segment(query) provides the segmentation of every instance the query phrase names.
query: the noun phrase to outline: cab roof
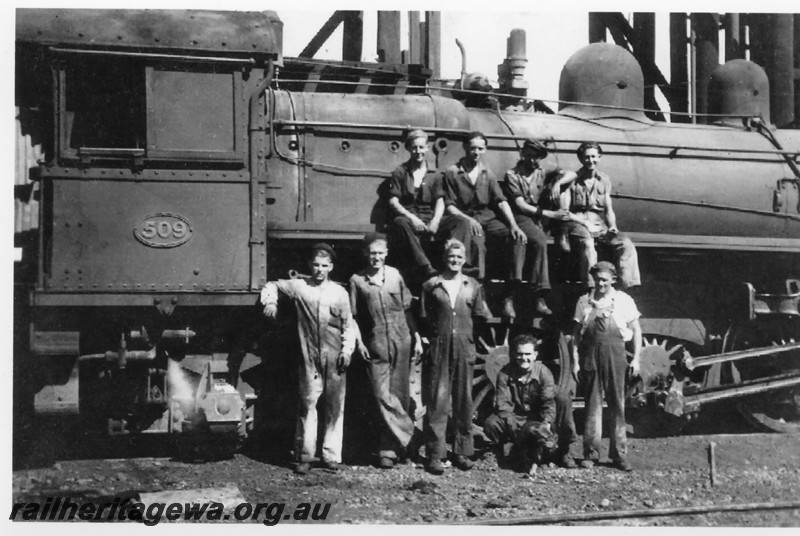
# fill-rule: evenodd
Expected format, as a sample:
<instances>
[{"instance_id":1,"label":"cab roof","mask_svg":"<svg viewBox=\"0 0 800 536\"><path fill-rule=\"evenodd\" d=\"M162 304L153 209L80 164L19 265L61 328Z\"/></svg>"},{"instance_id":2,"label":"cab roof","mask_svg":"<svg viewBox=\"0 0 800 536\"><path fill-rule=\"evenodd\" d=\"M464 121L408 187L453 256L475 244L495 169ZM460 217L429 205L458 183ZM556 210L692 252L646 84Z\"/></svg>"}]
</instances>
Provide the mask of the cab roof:
<instances>
[{"instance_id":1,"label":"cab roof","mask_svg":"<svg viewBox=\"0 0 800 536\"><path fill-rule=\"evenodd\" d=\"M80 46L99 49L150 49L163 51L167 49L179 52L203 51L207 52L256 55L264 54L282 60L282 23L274 11L252 12L192 10L127 10L105 9L16 9L16 41L52 46Z\"/></svg>"}]
</instances>

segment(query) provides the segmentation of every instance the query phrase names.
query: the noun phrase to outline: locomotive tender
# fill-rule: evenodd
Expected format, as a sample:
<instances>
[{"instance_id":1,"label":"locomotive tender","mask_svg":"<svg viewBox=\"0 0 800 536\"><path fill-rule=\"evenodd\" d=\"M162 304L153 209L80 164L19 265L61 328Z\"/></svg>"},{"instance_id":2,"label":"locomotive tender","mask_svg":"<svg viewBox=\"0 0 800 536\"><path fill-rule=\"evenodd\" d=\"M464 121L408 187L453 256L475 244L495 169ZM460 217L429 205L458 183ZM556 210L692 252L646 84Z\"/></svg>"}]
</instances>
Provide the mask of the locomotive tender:
<instances>
[{"instance_id":1,"label":"locomotive tender","mask_svg":"<svg viewBox=\"0 0 800 536\"><path fill-rule=\"evenodd\" d=\"M325 239L344 251L333 275L343 280L358 267L358 241L386 219L375 192L391 170L406 159L400 139L408 128L423 128L434 136L429 164L442 170L462 157L461 138L467 131L482 130L490 140L486 162L499 176L514 164L521 139L546 139L551 152L544 164L550 168L577 169L575 150L582 141L597 140L604 148L603 170L611 175L619 227L631 236L639 251L644 286L634 291L645 335L641 378L631 382L629 403L677 417L694 416L702 404L731 398L749 418L775 431L797 431L800 421L800 182L800 131L773 129L769 124L768 81L758 66L740 59L720 67L712 79L717 122L706 125L653 122L643 112L641 68L626 50L611 44L592 44L575 53L562 70L559 113L543 113L506 94L486 107L467 106L462 92L425 84L430 72L418 65L335 62L282 57L282 24L275 13L21 9L17 11L16 94L20 132L43 150L39 162L18 179L25 203L39 203L38 219L18 236L25 255L16 279L15 403L41 414L77 414L89 425L115 433L208 431L242 437L253 421L257 396L279 405L289 383L272 368L275 355L285 350L287 327L267 325L255 307L262 284L302 267L309 244ZM509 327L497 324L478 341L483 362L475 381L476 411L488 404L496 371L507 358L499 340ZM552 254L553 298L565 319L574 301L567 260ZM569 357L560 329L551 338L560 385L569 389Z\"/></svg>"}]
</instances>

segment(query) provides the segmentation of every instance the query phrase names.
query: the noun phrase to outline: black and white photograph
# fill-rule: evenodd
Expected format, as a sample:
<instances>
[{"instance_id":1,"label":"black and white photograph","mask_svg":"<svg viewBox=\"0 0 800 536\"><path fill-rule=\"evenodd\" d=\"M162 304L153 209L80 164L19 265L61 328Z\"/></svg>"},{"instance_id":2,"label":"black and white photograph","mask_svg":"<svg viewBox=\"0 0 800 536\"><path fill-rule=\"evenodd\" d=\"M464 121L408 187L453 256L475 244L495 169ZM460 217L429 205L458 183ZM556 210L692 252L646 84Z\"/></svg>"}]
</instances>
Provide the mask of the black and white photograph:
<instances>
[{"instance_id":1,"label":"black and white photograph","mask_svg":"<svg viewBox=\"0 0 800 536\"><path fill-rule=\"evenodd\" d=\"M2 212L9 239L5 251L5 368L7 528L22 531L109 523L178 529L241 526L325 530L353 525L480 531L535 525L629 531L658 527L751 529L800 526L800 15L781 3L595 2L541 6L531 2L237 2L17 3L4 9L7 108L13 103L15 130L3 137L15 205Z\"/></svg>"}]
</instances>

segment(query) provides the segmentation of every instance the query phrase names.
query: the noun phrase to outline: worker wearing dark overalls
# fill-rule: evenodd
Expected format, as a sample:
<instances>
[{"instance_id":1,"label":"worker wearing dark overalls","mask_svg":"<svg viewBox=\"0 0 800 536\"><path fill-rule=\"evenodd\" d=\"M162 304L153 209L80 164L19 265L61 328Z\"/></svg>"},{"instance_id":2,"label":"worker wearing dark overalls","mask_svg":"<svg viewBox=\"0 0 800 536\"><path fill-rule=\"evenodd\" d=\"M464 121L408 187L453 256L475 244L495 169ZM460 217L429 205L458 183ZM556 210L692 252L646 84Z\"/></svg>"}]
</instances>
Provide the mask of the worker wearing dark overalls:
<instances>
[{"instance_id":1,"label":"worker wearing dark overalls","mask_svg":"<svg viewBox=\"0 0 800 536\"><path fill-rule=\"evenodd\" d=\"M424 431L428 460L426 466L428 472L438 475L444 472L442 460L446 455L446 431L449 411L452 398L452 417L454 422L455 438L453 447L454 465L463 470L470 470L474 463L469 459L474 453L472 430L473 405L471 392L474 366L476 359L473 336L473 317L491 318L491 314L485 304L482 287L475 279L460 273L465 261L465 249L462 242L452 239L445 244L445 264L442 274L423 283L421 298L421 320L430 339L429 353L423 364L423 380L425 387L425 401L427 408L424 421Z\"/></svg>"},{"instance_id":2,"label":"worker wearing dark overalls","mask_svg":"<svg viewBox=\"0 0 800 536\"><path fill-rule=\"evenodd\" d=\"M385 236L376 234L367 236L364 246L369 266L351 277L349 288L352 313L360 329L362 339L357 342L359 353L368 363L368 375L381 420L378 436L378 467L390 470L398 458L398 453L408 445L414 433L414 423L409 413L410 397L409 388L410 362L414 341L414 355L420 357L422 350L421 339L415 330L409 329L407 318L413 319L412 315L407 315L412 303L412 296L398 270L385 264L388 249Z\"/></svg>"},{"instance_id":3,"label":"worker wearing dark overalls","mask_svg":"<svg viewBox=\"0 0 800 536\"><path fill-rule=\"evenodd\" d=\"M486 420L483 427L484 434L498 449L499 461L509 462L514 458L519 458L522 470L534 474L538 464L543 462L545 456L553 454L556 448L551 429L556 415L555 386L552 374L542 362L538 360L540 341L528 334L522 334L515 337L510 344L510 362L502 368L497 377L494 412ZM528 425L533 425L545 434L530 434ZM549 436L551 444L545 445Z\"/></svg>"},{"instance_id":4,"label":"worker wearing dark overalls","mask_svg":"<svg viewBox=\"0 0 800 536\"><path fill-rule=\"evenodd\" d=\"M640 314L632 298L623 292L613 288L616 278L616 270L612 263L601 261L589 269L595 285L594 289L579 299L575 310L574 319L576 324L573 334L573 364L575 373L582 371L586 399L584 435L584 458L581 462L581 467L590 468L598 461L602 434L602 404L605 397L611 422L609 456L614 466L627 472L632 468L626 459L627 447L625 413L625 392L626 372L630 365L632 375L638 375L641 349L641 330L638 319ZM629 366L625 345L627 341L633 341L633 357Z\"/></svg>"},{"instance_id":5,"label":"worker wearing dark overalls","mask_svg":"<svg viewBox=\"0 0 800 536\"><path fill-rule=\"evenodd\" d=\"M572 413L572 393L557 387L549 369L538 360L540 340L528 333L515 336L509 346L510 362L502 368L497 377L495 396L495 412L484 422L484 434L499 448L498 459L508 462L514 444L519 447L526 443L530 446L531 442L542 444L545 438L553 432L557 434L557 444L553 450L547 452L546 458L553 458L565 468L575 468L576 464L570 454L571 444L577 444L578 439ZM523 427L528 420L547 425L547 434L536 433L532 436ZM524 461L540 463L545 460L534 457ZM527 465L526 471L535 470L535 465ZM523 453L517 447L517 454Z\"/></svg>"}]
</instances>

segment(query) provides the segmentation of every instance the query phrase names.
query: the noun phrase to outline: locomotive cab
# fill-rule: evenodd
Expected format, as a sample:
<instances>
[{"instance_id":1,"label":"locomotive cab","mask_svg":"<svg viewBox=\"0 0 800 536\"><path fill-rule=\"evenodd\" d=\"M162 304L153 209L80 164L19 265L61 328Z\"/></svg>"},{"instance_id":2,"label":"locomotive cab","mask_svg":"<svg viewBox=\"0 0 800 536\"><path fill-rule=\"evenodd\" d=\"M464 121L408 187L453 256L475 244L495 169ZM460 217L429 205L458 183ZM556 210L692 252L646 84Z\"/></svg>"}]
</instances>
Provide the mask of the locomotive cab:
<instances>
[{"instance_id":1,"label":"locomotive cab","mask_svg":"<svg viewBox=\"0 0 800 536\"><path fill-rule=\"evenodd\" d=\"M242 382L238 392L219 383L227 380L226 356L232 351L243 310L250 312L266 274L264 170L251 160L253 145L263 146L263 87L281 60L281 22L274 13L228 13L193 11L39 10L17 10L18 99L22 128L43 144L44 161L35 174L43 207L38 223L37 273L30 290L29 359L19 366L38 379L20 388L35 391L33 407L39 415L74 413L112 432L172 432L199 428L243 432L255 395L252 386ZM184 390L191 383L191 397Z\"/></svg>"}]
</instances>

